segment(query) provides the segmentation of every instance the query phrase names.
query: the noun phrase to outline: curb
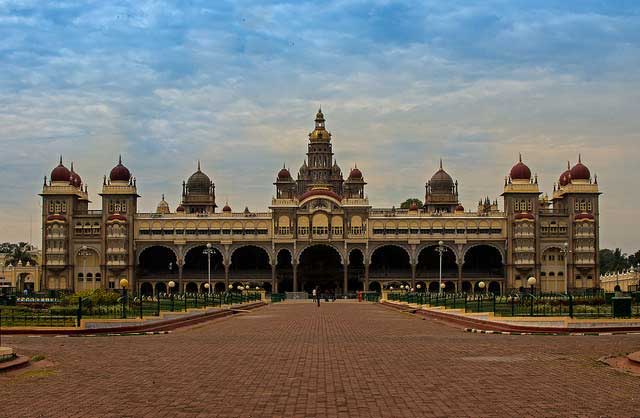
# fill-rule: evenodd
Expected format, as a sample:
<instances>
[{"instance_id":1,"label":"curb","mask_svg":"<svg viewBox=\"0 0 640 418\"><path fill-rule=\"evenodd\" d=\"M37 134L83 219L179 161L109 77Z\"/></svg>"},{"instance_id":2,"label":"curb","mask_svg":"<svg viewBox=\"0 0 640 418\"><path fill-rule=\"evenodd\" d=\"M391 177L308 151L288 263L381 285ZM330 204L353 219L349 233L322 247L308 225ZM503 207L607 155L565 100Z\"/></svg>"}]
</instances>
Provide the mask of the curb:
<instances>
[{"instance_id":1,"label":"curb","mask_svg":"<svg viewBox=\"0 0 640 418\"><path fill-rule=\"evenodd\" d=\"M12 370L23 367L29 364L30 358L22 355L16 355L16 357L12 360L7 361L0 363L0 373L7 371Z\"/></svg>"}]
</instances>

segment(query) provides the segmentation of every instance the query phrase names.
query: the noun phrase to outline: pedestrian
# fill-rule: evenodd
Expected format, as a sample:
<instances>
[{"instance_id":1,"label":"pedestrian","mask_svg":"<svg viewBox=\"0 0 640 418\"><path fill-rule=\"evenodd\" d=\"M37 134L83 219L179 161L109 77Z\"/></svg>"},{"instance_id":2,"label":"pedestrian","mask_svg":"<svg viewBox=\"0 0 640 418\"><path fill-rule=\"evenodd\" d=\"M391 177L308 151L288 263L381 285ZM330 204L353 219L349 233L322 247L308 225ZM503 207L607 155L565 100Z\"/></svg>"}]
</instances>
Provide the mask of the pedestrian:
<instances>
[{"instance_id":1,"label":"pedestrian","mask_svg":"<svg viewBox=\"0 0 640 418\"><path fill-rule=\"evenodd\" d=\"M319 288L317 285L313 290L313 295L316 300L318 308L320 305L320 295Z\"/></svg>"}]
</instances>

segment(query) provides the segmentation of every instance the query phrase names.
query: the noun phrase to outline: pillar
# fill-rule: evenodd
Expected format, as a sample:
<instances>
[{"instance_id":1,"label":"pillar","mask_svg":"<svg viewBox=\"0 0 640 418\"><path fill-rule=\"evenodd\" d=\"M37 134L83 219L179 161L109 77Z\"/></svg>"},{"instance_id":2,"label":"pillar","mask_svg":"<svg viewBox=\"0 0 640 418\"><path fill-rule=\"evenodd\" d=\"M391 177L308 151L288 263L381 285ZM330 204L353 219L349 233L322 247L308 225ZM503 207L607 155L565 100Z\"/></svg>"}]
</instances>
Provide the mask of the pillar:
<instances>
[{"instance_id":1,"label":"pillar","mask_svg":"<svg viewBox=\"0 0 640 418\"><path fill-rule=\"evenodd\" d=\"M345 295L348 291L348 263L346 263L344 264L343 273L343 293L345 293Z\"/></svg>"},{"instance_id":2,"label":"pillar","mask_svg":"<svg viewBox=\"0 0 640 418\"><path fill-rule=\"evenodd\" d=\"M457 285L458 291L461 291L462 287L463 271L463 264L461 263L457 263L458 271L458 275L457 279L458 283Z\"/></svg>"},{"instance_id":3,"label":"pillar","mask_svg":"<svg viewBox=\"0 0 640 418\"><path fill-rule=\"evenodd\" d=\"M183 272L183 265L184 264L180 263L178 265L178 287L177 292L184 292L183 284L183 280L182 276ZM118 280L116 277L116 286L118 286Z\"/></svg>"},{"instance_id":4,"label":"pillar","mask_svg":"<svg viewBox=\"0 0 640 418\"><path fill-rule=\"evenodd\" d=\"M297 263L292 263L293 275L293 291L296 292L298 291L298 287L297 268L298 267Z\"/></svg>"},{"instance_id":5,"label":"pillar","mask_svg":"<svg viewBox=\"0 0 640 418\"><path fill-rule=\"evenodd\" d=\"M416 275L416 268L417 268L416 264L412 263L411 266L411 286L414 290L415 289Z\"/></svg>"},{"instance_id":6,"label":"pillar","mask_svg":"<svg viewBox=\"0 0 640 418\"><path fill-rule=\"evenodd\" d=\"M364 291L369 289L369 268L370 264L365 260L364 269L365 267L365 275L364 279L365 287Z\"/></svg>"},{"instance_id":7,"label":"pillar","mask_svg":"<svg viewBox=\"0 0 640 418\"><path fill-rule=\"evenodd\" d=\"M272 271L271 273L272 289L272 293L277 293L277 285L276 270L276 266L277 265L273 264L271 266Z\"/></svg>"},{"instance_id":8,"label":"pillar","mask_svg":"<svg viewBox=\"0 0 640 418\"><path fill-rule=\"evenodd\" d=\"M230 281L229 273L230 265L226 263L224 263L225 275L225 290L227 290L229 285L229 279Z\"/></svg>"}]
</instances>

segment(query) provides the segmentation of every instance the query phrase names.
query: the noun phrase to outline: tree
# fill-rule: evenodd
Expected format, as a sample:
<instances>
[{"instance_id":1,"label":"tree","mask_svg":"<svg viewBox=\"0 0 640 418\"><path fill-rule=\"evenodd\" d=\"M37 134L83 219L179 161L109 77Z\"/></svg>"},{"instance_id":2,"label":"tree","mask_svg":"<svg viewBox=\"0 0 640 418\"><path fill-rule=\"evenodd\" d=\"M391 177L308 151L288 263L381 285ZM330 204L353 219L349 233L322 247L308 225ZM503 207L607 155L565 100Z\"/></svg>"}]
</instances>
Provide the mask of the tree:
<instances>
[{"instance_id":1,"label":"tree","mask_svg":"<svg viewBox=\"0 0 640 418\"><path fill-rule=\"evenodd\" d=\"M400 208L403 209L409 209L414 202L418 207L418 208L422 208L423 204L421 200L417 198L410 198L401 203Z\"/></svg>"},{"instance_id":2,"label":"tree","mask_svg":"<svg viewBox=\"0 0 640 418\"><path fill-rule=\"evenodd\" d=\"M613 272L619 271L627 269L631 266L630 258L635 256L628 257L619 247L614 250L608 249L601 249L599 253L600 259L600 272L604 274L604 273Z\"/></svg>"},{"instance_id":3,"label":"tree","mask_svg":"<svg viewBox=\"0 0 640 418\"><path fill-rule=\"evenodd\" d=\"M31 245L25 242L20 242L16 244L14 243L4 243L0 244L0 253L4 253L9 255L5 259L5 265L11 264L16 266L20 261L25 265L28 261L31 265L36 264L36 260L32 253L32 249Z\"/></svg>"}]
</instances>

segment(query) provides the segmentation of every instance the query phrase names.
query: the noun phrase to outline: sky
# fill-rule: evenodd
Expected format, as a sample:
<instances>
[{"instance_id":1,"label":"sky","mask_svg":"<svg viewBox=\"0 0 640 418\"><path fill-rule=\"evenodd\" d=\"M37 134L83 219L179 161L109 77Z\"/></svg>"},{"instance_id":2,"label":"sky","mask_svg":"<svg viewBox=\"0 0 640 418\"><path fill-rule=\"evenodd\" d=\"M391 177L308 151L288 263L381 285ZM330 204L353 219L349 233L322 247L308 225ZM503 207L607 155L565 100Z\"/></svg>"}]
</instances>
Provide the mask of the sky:
<instances>
[{"instance_id":1,"label":"sky","mask_svg":"<svg viewBox=\"0 0 640 418\"><path fill-rule=\"evenodd\" d=\"M326 1L82 1L0 0L0 241L39 240L41 185L62 154L67 167L71 161L87 185L95 208L103 178L121 157L137 179L140 211L153 211L164 192L173 211L179 202L182 182L196 169L197 159L216 185L218 205L228 202L234 210L266 211L274 192L273 180L284 162L295 177L304 157L316 110L322 105L337 160L345 175L355 163L364 172L370 204L380 207L397 206L408 197L424 198L424 185L444 159L444 167L460 184L460 198L467 209L475 208L480 197L499 198L506 175L520 154L539 179L542 190L549 193L569 160L574 165L580 155L601 186L601 247L620 247L629 252L640 248L638 174L640 155L640 2L591 0L373 1L346 0Z\"/></svg>"}]
</instances>

